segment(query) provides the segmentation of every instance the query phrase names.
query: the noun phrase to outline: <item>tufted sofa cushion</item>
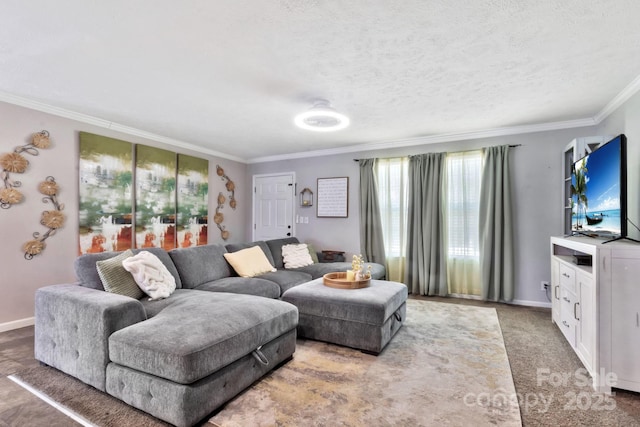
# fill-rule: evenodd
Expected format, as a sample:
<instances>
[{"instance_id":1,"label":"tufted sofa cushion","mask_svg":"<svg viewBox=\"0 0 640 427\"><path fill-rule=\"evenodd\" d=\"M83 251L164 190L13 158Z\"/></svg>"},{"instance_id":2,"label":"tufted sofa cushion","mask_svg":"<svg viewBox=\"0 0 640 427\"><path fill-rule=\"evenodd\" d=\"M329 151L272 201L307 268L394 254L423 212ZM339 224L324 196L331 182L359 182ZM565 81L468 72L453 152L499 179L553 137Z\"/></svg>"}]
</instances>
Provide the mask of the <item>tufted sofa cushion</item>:
<instances>
[{"instance_id":1,"label":"tufted sofa cushion","mask_svg":"<svg viewBox=\"0 0 640 427\"><path fill-rule=\"evenodd\" d=\"M252 352L262 345L296 328L298 320L298 311L294 305L281 301L246 295L191 290L188 295L168 306L152 318L115 332L109 337L109 357L114 363L182 384L190 384L211 374Z\"/></svg>"},{"instance_id":2,"label":"tufted sofa cushion","mask_svg":"<svg viewBox=\"0 0 640 427\"><path fill-rule=\"evenodd\" d=\"M186 289L178 289L172 293L169 298L167 298L156 300L150 300L147 298L143 298L139 300L144 309L147 319L152 318L166 308L186 298L190 298L189 296L192 290Z\"/></svg>"},{"instance_id":3,"label":"tufted sofa cushion","mask_svg":"<svg viewBox=\"0 0 640 427\"><path fill-rule=\"evenodd\" d=\"M251 278L246 278L235 276L220 279L202 284L194 289L215 292L225 292L260 296L268 298L279 298L281 294L281 290L278 284L273 281L257 277Z\"/></svg>"},{"instance_id":4,"label":"tufted sofa cushion","mask_svg":"<svg viewBox=\"0 0 640 427\"><path fill-rule=\"evenodd\" d=\"M223 255L227 252L224 246L219 244L208 245L174 249L168 253L178 270L182 281L182 287L192 289L205 283L226 277L231 276L231 269Z\"/></svg>"},{"instance_id":5,"label":"tufted sofa cushion","mask_svg":"<svg viewBox=\"0 0 640 427\"><path fill-rule=\"evenodd\" d=\"M278 297L287 290L293 287L312 280L312 275L302 271L282 270L278 270L274 272L268 272L262 275L258 276L258 278L274 282L279 286L280 294Z\"/></svg>"}]
</instances>

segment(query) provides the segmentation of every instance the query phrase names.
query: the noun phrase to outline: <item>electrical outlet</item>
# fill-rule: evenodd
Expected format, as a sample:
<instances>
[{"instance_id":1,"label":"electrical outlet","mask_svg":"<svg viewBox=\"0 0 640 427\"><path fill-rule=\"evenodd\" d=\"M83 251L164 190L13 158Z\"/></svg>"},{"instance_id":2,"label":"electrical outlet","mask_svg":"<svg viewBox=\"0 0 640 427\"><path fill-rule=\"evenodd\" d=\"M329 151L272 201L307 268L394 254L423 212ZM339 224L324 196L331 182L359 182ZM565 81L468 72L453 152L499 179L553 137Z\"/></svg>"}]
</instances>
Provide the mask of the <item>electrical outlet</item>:
<instances>
[{"instance_id":1,"label":"electrical outlet","mask_svg":"<svg viewBox=\"0 0 640 427\"><path fill-rule=\"evenodd\" d=\"M549 287L549 282L547 281L541 281L541 291L546 291Z\"/></svg>"}]
</instances>

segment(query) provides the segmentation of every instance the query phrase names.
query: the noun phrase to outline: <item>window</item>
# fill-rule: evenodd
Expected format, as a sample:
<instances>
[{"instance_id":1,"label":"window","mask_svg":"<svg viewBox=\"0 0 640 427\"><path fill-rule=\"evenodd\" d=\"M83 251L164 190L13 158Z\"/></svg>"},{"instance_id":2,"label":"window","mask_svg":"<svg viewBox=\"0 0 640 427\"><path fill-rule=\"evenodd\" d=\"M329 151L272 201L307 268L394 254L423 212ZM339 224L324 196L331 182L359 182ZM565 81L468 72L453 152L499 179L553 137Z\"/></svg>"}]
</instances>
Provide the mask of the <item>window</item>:
<instances>
[{"instance_id":1,"label":"window","mask_svg":"<svg viewBox=\"0 0 640 427\"><path fill-rule=\"evenodd\" d=\"M444 189L445 222L447 241L447 271L450 293L480 295L479 268L479 210L482 163L482 150L446 154L446 185ZM406 251L408 196L408 158L393 158L391 159L379 159L376 172L383 236L387 261L387 279L395 281L403 282Z\"/></svg>"},{"instance_id":2,"label":"window","mask_svg":"<svg viewBox=\"0 0 640 427\"><path fill-rule=\"evenodd\" d=\"M402 282L404 277L404 265L406 253L406 228L408 204L408 158L378 159L377 171L379 203L387 263L387 279Z\"/></svg>"},{"instance_id":3,"label":"window","mask_svg":"<svg viewBox=\"0 0 640 427\"><path fill-rule=\"evenodd\" d=\"M480 188L482 168L482 153L480 150L448 154L446 159L447 181L445 192L447 239L447 259L449 290L451 294L467 294L480 295L479 268L479 216Z\"/></svg>"}]
</instances>

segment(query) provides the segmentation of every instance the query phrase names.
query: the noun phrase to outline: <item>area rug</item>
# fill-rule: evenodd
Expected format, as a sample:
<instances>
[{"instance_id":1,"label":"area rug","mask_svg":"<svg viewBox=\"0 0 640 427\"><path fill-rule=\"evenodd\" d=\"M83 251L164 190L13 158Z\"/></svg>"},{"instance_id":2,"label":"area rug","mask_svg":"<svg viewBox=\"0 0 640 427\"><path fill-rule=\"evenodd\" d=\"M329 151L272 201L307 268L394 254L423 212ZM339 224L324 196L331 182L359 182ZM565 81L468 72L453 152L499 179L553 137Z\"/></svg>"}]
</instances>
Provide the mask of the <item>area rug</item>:
<instances>
[{"instance_id":1,"label":"area rug","mask_svg":"<svg viewBox=\"0 0 640 427\"><path fill-rule=\"evenodd\" d=\"M434 425L521 426L521 420L515 389L498 319L495 309L409 299L406 323L378 357L331 344L299 339L293 359L263 378L212 415L205 425L226 427L243 426L430 426ZM38 367L15 375L17 381L24 383L93 424L98 426L161 425L165 424L51 368Z\"/></svg>"}]
</instances>

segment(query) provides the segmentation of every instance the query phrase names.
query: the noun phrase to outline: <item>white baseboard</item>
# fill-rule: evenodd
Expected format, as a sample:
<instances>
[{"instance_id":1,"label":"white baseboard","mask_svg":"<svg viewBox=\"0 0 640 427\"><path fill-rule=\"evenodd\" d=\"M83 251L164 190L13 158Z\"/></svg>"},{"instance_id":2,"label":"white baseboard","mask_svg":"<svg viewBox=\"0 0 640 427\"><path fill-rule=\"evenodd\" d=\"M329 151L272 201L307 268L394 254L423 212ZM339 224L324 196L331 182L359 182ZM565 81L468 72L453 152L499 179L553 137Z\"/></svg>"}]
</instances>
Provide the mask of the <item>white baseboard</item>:
<instances>
[{"instance_id":1,"label":"white baseboard","mask_svg":"<svg viewBox=\"0 0 640 427\"><path fill-rule=\"evenodd\" d=\"M34 325L35 321L35 317L27 318L9 322L4 323L0 323L0 333L8 331L25 327Z\"/></svg>"},{"instance_id":2,"label":"white baseboard","mask_svg":"<svg viewBox=\"0 0 640 427\"><path fill-rule=\"evenodd\" d=\"M510 302L510 304L535 307L551 308L552 306L551 302L530 301L526 300L514 300Z\"/></svg>"},{"instance_id":3,"label":"white baseboard","mask_svg":"<svg viewBox=\"0 0 640 427\"><path fill-rule=\"evenodd\" d=\"M532 301L524 300L514 300L508 303L509 304L536 307L551 308L551 303L549 302ZM461 294L450 294L447 296L451 297L465 299L482 300L481 296ZM503 300L499 302L504 302Z\"/></svg>"},{"instance_id":4,"label":"white baseboard","mask_svg":"<svg viewBox=\"0 0 640 427\"><path fill-rule=\"evenodd\" d=\"M477 295L474 295L462 294L453 293L446 296L451 297L463 299L482 300L482 297Z\"/></svg>"}]
</instances>

